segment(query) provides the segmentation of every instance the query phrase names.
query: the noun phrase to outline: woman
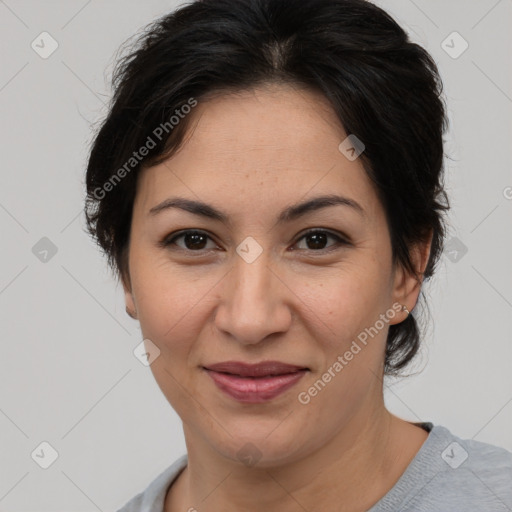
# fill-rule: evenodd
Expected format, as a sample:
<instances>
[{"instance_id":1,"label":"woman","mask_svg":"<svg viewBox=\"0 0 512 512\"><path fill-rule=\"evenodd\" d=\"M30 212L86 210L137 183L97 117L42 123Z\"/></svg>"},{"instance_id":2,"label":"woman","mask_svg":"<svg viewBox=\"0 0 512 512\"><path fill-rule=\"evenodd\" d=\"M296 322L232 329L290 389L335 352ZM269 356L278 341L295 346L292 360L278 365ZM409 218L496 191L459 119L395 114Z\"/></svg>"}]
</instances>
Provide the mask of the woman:
<instances>
[{"instance_id":1,"label":"woman","mask_svg":"<svg viewBox=\"0 0 512 512\"><path fill-rule=\"evenodd\" d=\"M425 50L411 42L389 14L364 0L209 0L192 2L151 25L132 52L118 63L114 76L115 93L110 111L94 141L87 170L87 215L89 227L123 284L128 315L139 320L144 337L145 357L162 392L183 421L187 451L120 511L398 511L495 511L512 509L512 454L501 448L458 438L442 425L406 422L386 410L383 399L383 376L398 373L415 357L421 338L414 314L424 279L431 278L442 250L448 201L443 188L443 134L447 128L441 83L435 63Z\"/></svg>"}]
</instances>

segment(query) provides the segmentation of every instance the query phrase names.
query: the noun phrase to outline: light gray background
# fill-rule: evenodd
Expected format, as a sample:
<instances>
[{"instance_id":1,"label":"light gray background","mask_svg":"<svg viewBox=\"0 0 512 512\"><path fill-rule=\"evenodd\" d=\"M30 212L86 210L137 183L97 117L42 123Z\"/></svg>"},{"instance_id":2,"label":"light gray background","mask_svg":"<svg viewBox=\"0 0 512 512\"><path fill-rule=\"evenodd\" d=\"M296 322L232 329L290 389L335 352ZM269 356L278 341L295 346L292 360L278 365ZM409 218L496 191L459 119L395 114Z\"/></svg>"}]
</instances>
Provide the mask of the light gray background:
<instances>
[{"instance_id":1,"label":"light gray background","mask_svg":"<svg viewBox=\"0 0 512 512\"><path fill-rule=\"evenodd\" d=\"M186 450L179 420L154 381L151 372L131 353L141 340L138 323L125 315L122 288L116 287L98 250L83 231L84 172L92 125L103 118L110 93L109 80L116 51L124 40L152 20L176 7L176 1L71 0L50 1L0 0L1 48L0 91L2 158L0 199L1 255L0 278L1 355L0 360L0 511L115 511ZM450 1L396 0L377 3L387 9L417 42L428 48L438 64L445 86L451 125L447 146L447 183L453 207L449 238L456 237L469 249L454 262L445 253L433 282L425 288L434 320L424 342L425 349L413 370L425 367L422 373L407 380L387 383L386 397L390 410L408 419L445 425L459 436L497 444L512 451L512 228L512 180L511 167L512 117L511 40L512 0ZM49 32L60 46L48 59L42 59L30 46L43 30ZM60 455L48 469L42 469L30 456L43 440L51 444ZM455 30L469 43L469 48L455 60L440 45ZM31 249L43 237L48 237L59 251L45 263L39 260Z\"/></svg>"}]
</instances>

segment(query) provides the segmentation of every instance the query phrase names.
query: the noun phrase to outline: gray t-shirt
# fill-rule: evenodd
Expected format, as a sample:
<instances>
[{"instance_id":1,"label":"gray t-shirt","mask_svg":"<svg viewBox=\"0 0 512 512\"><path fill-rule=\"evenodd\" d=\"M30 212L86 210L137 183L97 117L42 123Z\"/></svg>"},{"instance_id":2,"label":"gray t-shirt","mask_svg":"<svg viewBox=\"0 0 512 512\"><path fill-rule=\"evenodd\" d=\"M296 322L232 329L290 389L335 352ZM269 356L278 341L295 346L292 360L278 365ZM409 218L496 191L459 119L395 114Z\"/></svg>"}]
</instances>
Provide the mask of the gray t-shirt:
<instances>
[{"instance_id":1,"label":"gray t-shirt","mask_svg":"<svg viewBox=\"0 0 512 512\"><path fill-rule=\"evenodd\" d=\"M431 423L421 423L422 427L429 431L429 436L395 485L367 512L512 512L512 454L506 450L489 444L471 440L463 440L455 436L445 427L435 426ZM125 504L118 512L162 512L167 489L186 466L188 458L185 453L151 482L148 487Z\"/></svg>"}]
</instances>

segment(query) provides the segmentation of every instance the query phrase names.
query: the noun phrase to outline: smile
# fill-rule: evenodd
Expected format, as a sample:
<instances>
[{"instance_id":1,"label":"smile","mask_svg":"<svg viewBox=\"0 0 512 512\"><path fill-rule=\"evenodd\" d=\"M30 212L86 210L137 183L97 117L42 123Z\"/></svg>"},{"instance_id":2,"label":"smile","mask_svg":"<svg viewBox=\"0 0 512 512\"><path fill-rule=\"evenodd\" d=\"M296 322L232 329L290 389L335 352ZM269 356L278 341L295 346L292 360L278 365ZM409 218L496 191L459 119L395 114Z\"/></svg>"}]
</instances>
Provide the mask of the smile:
<instances>
[{"instance_id":1,"label":"smile","mask_svg":"<svg viewBox=\"0 0 512 512\"><path fill-rule=\"evenodd\" d=\"M298 382L309 369L303 367L270 361L253 365L235 362L220 363L203 368L219 389L232 398L242 403L261 403L269 401L288 390Z\"/></svg>"}]
</instances>

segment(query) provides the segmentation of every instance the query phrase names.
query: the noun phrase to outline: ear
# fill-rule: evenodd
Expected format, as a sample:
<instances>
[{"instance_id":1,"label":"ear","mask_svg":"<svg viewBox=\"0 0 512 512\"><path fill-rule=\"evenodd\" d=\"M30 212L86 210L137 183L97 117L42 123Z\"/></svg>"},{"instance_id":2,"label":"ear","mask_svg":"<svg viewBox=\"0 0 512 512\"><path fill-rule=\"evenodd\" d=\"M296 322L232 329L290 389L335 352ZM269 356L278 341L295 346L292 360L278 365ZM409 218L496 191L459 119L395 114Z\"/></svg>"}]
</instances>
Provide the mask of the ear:
<instances>
[{"instance_id":1,"label":"ear","mask_svg":"<svg viewBox=\"0 0 512 512\"><path fill-rule=\"evenodd\" d=\"M397 302L404 306L410 311L414 308L417 302L423 281L425 269L429 259L433 234L432 230L425 240L416 243L411 249L411 262L415 270L415 274L413 274L401 265L396 268L393 279L393 303ZM407 316L405 310L402 315L398 315L396 322L389 322L392 324L402 322Z\"/></svg>"},{"instance_id":2,"label":"ear","mask_svg":"<svg viewBox=\"0 0 512 512\"><path fill-rule=\"evenodd\" d=\"M130 276L123 272L121 276L121 280L124 291L126 311L129 316L134 319L137 319L137 313L136 309L135 302L131 288Z\"/></svg>"}]
</instances>

